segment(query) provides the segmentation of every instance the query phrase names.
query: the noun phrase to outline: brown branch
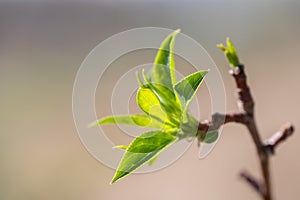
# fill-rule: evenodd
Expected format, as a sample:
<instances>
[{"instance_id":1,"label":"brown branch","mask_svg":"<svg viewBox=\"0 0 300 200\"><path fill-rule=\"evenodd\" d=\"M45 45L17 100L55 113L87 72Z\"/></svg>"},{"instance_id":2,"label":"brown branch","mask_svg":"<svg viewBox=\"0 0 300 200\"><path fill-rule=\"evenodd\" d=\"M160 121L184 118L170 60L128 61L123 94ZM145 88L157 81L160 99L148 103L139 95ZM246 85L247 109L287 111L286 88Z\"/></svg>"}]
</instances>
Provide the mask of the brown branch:
<instances>
[{"instance_id":1,"label":"brown branch","mask_svg":"<svg viewBox=\"0 0 300 200\"><path fill-rule=\"evenodd\" d=\"M264 181L264 188L265 188L264 192L262 196L264 200L272 200L271 191L271 186L269 166L269 158L266 149L263 144L255 122L254 111L254 103L249 87L247 83L247 78L244 69L244 65L240 65L231 70L231 74L232 74L235 80L237 88L238 88L238 95L240 103L240 105L244 110L249 117L249 119L246 125L255 144L258 156L259 156L260 164Z\"/></svg>"},{"instance_id":2,"label":"brown branch","mask_svg":"<svg viewBox=\"0 0 300 200\"><path fill-rule=\"evenodd\" d=\"M209 121L207 120L199 124L198 128L198 132L203 132L205 133L210 130L217 130L223 125L227 123L233 122L240 123L246 126L254 142L259 159L263 178L263 182L261 183L257 181L253 177L246 173L242 173L241 175L252 187L258 191L263 200L272 200L271 183L270 179L269 162L269 156L274 153L274 149L277 145L283 141L293 133L294 129L292 125L288 125L284 126L281 130L276 133L265 143L262 142L255 120L254 111L254 101L251 94L250 89L247 83L247 77L245 73L243 65L239 65L232 69L230 73L234 78L238 92L238 100L239 106L243 111L239 113L225 114L221 114L217 113L212 116L212 120ZM202 138L201 134L197 134L199 142Z\"/></svg>"},{"instance_id":3,"label":"brown branch","mask_svg":"<svg viewBox=\"0 0 300 200\"><path fill-rule=\"evenodd\" d=\"M270 154L273 155L275 153L275 149L278 145L284 141L290 136L292 135L294 131L294 127L289 123L286 123L285 125L281 127L281 129L271 136L265 143L265 147Z\"/></svg>"},{"instance_id":4,"label":"brown branch","mask_svg":"<svg viewBox=\"0 0 300 200\"><path fill-rule=\"evenodd\" d=\"M230 74L234 77L237 89L238 95L239 105L248 115L253 116L254 112L254 103L250 90L249 86L247 84L247 77L244 71L244 66L240 64L241 65L237 66L230 70Z\"/></svg>"},{"instance_id":5,"label":"brown branch","mask_svg":"<svg viewBox=\"0 0 300 200\"><path fill-rule=\"evenodd\" d=\"M268 154L263 144L255 122L254 111L254 101L251 94L249 87L247 83L247 77L245 73L243 65L239 65L232 69L231 73L235 80L238 91L238 97L240 104L239 104L245 112L248 117L249 117L247 123L245 124L255 144L258 156L259 156L260 164L264 181L264 185L265 191L261 194L264 200L272 200L271 191L271 185L269 167L269 159Z\"/></svg>"},{"instance_id":6,"label":"brown branch","mask_svg":"<svg viewBox=\"0 0 300 200\"><path fill-rule=\"evenodd\" d=\"M198 129L198 131L208 132L206 131L210 130L216 130L220 128L223 125L227 123L235 122L238 123L245 123L246 119L245 114L243 113L234 113L224 114L216 113L212 115L212 120L208 121L209 120L206 120L199 124Z\"/></svg>"},{"instance_id":7,"label":"brown branch","mask_svg":"<svg viewBox=\"0 0 300 200\"><path fill-rule=\"evenodd\" d=\"M245 123L246 119L245 114L243 113L232 113L224 114L216 113L212 115L212 119L209 121L210 120L206 120L200 123L198 127L198 135L197 134L198 140L198 146L199 146L205 135L199 133L206 133L211 130L217 130L223 125L227 123L235 122L238 123Z\"/></svg>"},{"instance_id":8,"label":"brown branch","mask_svg":"<svg viewBox=\"0 0 300 200\"><path fill-rule=\"evenodd\" d=\"M240 173L240 177L247 183L257 192L258 192L259 195L263 195L264 193L263 186L262 188L262 183L254 178L253 176L248 173L248 172L245 171Z\"/></svg>"}]
</instances>

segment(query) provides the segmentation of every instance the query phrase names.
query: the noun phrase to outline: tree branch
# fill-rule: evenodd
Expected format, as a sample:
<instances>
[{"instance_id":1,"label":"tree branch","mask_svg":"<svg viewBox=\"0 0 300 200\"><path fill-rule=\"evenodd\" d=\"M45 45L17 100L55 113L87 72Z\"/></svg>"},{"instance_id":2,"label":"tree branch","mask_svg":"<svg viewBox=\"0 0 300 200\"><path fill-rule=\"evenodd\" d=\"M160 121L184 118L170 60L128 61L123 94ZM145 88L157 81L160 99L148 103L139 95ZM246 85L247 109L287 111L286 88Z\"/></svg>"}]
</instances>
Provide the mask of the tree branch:
<instances>
[{"instance_id":1,"label":"tree branch","mask_svg":"<svg viewBox=\"0 0 300 200\"><path fill-rule=\"evenodd\" d=\"M229 73L234 77L237 89L238 95L239 104L238 104L248 115L253 116L254 114L254 103L250 90L249 86L247 84L247 77L244 70L244 67L241 63L240 65L235 67L232 69L231 69Z\"/></svg>"},{"instance_id":2,"label":"tree branch","mask_svg":"<svg viewBox=\"0 0 300 200\"><path fill-rule=\"evenodd\" d=\"M259 156L260 164L264 181L264 191L262 194L263 200L272 200L271 191L271 185L269 167L269 158L266 149L263 144L258 131L255 120L254 113L254 101L251 94L249 87L247 83L247 78L244 69L244 65L240 65L235 67L230 71L235 80L238 91L238 98L240 102L240 108L241 106L249 117L249 119L246 124L248 130L255 144L258 156Z\"/></svg>"},{"instance_id":3,"label":"tree branch","mask_svg":"<svg viewBox=\"0 0 300 200\"><path fill-rule=\"evenodd\" d=\"M294 131L294 127L289 123L287 123L283 126L282 126L280 130L278 131L268 139L265 143L265 147L267 150L269 154L274 155L275 151L275 149L278 145L284 141L290 136L292 135Z\"/></svg>"},{"instance_id":4,"label":"tree branch","mask_svg":"<svg viewBox=\"0 0 300 200\"><path fill-rule=\"evenodd\" d=\"M246 120L246 117L244 113L232 113L224 114L216 113L212 115L212 120L208 121L209 120L206 120L199 124L198 129L198 131L208 132L206 131L210 130L215 130L219 129L222 125L233 122L240 123L244 124Z\"/></svg>"},{"instance_id":5,"label":"tree branch","mask_svg":"<svg viewBox=\"0 0 300 200\"><path fill-rule=\"evenodd\" d=\"M262 185L260 181L256 180L253 176L248 173L248 172L245 171L240 173L240 177L247 183L257 192L258 192L259 195L263 195L264 193Z\"/></svg>"},{"instance_id":6,"label":"tree branch","mask_svg":"<svg viewBox=\"0 0 300 200\"><path fill-rule=\"evenodd\" d=\"M240 64L232 69L230 73L234 78L236 84L238 95L238 104L242 111L240 113L222 114L217 113L212 116L212 120L208 121L208 120L201 122L198 127L198 131L206 132L209 130L215 130L219 129L222 125L233 122L240 123L246 126L252 138L256 148L257 154L259 158L263 179L262 183L259 182L246 172L242 173L241 176L245 180L259 193L263 200L272 200L271 183L270 179L269 162L269 156L273 154L276 146L285 140L293 133L294 129L292 125L288 124L281 128L281 130L276 133L264 143L262 141L255 121L254 110L254 106L255 104L249 87L247 83L247 77L244 70L244 66ZM199 133L198 138L200 142L201 136Z\"/></svg>"}]
</instances>

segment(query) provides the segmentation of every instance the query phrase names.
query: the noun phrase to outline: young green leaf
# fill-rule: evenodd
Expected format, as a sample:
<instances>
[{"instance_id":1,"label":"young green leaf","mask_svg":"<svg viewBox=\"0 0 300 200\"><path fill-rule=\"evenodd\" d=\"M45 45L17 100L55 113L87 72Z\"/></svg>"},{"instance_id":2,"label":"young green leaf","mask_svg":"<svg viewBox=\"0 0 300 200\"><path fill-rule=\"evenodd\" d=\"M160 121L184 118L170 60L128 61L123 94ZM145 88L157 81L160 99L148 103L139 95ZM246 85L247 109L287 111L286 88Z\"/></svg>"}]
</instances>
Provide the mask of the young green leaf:
<instances>
[{"instance_id":1,"label":"young green leaf","mask_svg":"<svg viewBox=\"0 0 300 200\"><path fill-rule=\"evenodd\" d=\"M208 131L205 135L203 141L205 143L212 143L216 141L218 137L218 130L214 130L212 131Z\"/></svg>"},{"instance_id":2,"label":"young green leaf","mask_svg":"<svg viewBox=\"0 0 300 200\"><path fill-rule=\"evenodd\" d=\"M159 131L150 131L142 134L133 140L131 144L127 148L125 153L111 182L111 184L122 178L128 175L136 170L141 167L152 159L166 148L177 140L173 135L174 133Z\"/></svg>"},{"instance_id":3,"label":"young green leaf","mask_svg":"<svg viewBox=\"0 0 300 200\"><path fill-rule=\"evenodd\" d=\"M111 116L103 118L89 125L90 127L98 125L111 124L121 124L137 126L145 127L158 128L162 128L164 125L165 124L161 122L150 117L150 116L142 114L134 114L136 115L124 116Z\"/></svg>"},{"instance_id":4,"label":"young green leaf","mask_svg":"<svg viewBox=\"0 0 300 200\"><path fill-rule=\"evenodd\" d=\"M182 105L182 115L184 123L187 119L185 118L188 116L186 116L188 109L188 108L196 93L199 87L203 81L204 77L207 73L208 71L206 70L204 71L200 71L192 74L186 77L180 81L175 85L174 84L174 88Z\"/></svg>"},{"instance_id":5,"label":"young green leaf","mask_svg":"<svg viewBox=\"0 0 300 200\"><path fill-rule=\"evenodd\" d=\"M156 95L155 95L151 89L147 88L141 88L138 90L137 97L137 103L139 106L145 113L166 125L166 126L173 127L174 127L174 125L168 118L166 113L162 107L160 102Z\"/></svg>"},{"instance_id":6,"label":"young green leaf","mask_svg":"<svg viewBox=\"0 0 300 200\"><path fill-rule=\"evenodd\" d=\"M180 125L180 129L182 134L181 136L179 132L178 135L181 138L185 138L196 137L197 133L198 133L198 129L199 123L190 113L188 113L186 114L187 118L186 122L181 121L183 122Z\"/></svg>"},{"instance_id":7,"label":"young green leaf","mask_svg":"<svg viewBox=\"0 0 300 200\"><path fill-rule=\"evenodd\" d=\"M181 107L179 103L177 102L175 94L169 88L165 87L162 85L158 85L150 83L149 83L144 87L148 87L155 95L159 101L161 106L167 115L169 120L173 122L175 124L179 125L180 122L179 121L181 114Z\"/></svg>"},{"instance_id":8,"label":"young green leaf","mask_svg":"<svg viewBox=\"0 0 300 200\"><path fill-rule=\"evenodd\" d=\"M226 40L227 46L226 48L223 44L220 44L216 46L223 51L228 61L232 68L233 68L239 65L240 64L239 61L238 56L236 50L236 49L228 37Z\"/></svg>"},{"instance_id":9,"label":"young green leaf","mask_svg":"<svg viewBox=\"0 0 300 200\"><path fill-rule=\"evenodd\" d=\"M181 106L179 101L173 91L173 88L172 90L164 85L158 84L150 81L146 76L143 70L143 76L146 83L141 87L145 88L149 88L155 95L159 101L161 106L164 110L170 120L171 121L176 124L179 125L179 120L176 119L180 118L181 112Z\"/></svg>"},{"instance_id":10,"label":"young green leaf","mask_svg":"<svg viewBox=\"0 0 300 200\"><path fill-rule=\"evenodd\" d=\"M174 57L174 52L173 54L174 48L175 39L176 35L180 32L180 30L176 30L176 31L172 33L163 41L157 54L155 60L153 69L150 74L149 78L151 82L168 87L172 92L173 90L173 86L176 82L176 75Z\"/></svg>"}]
</instances>

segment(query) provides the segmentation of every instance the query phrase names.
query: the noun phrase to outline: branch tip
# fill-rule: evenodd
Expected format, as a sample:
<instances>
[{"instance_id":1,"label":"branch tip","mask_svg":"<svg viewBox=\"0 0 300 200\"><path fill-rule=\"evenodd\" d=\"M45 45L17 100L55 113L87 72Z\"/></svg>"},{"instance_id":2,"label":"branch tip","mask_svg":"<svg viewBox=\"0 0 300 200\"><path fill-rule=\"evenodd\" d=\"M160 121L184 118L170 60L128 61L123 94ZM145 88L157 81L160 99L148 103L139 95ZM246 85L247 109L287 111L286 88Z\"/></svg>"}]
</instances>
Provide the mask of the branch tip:
<instances>
[{"instance_id":1,"label":"branch tip","mask_svg":"<svg viewBox=\"0 0 300 200\"><path fill-rule=\"evenodd\" d=\"M257 192L260 194L258 195L263 195L264 191L263 193L263 188L261 182L257 180L251 175L248 172L244 171L240 173L240 177L248 184Z\"/></svg>"},{"instance_id":2,"label":"branch tip","mask_svg":"<svg viewBox=\"0 0 300 200\"><path fill-rule=\"evenodd\" d=\"M294 130L294 126L290 123L288 122L280 128L280 130L275 133L265 142L264 146L267 152L272 155L275 153L275 149L278 145L284 141L293 134Z\"/></svg>"}]
</instances>

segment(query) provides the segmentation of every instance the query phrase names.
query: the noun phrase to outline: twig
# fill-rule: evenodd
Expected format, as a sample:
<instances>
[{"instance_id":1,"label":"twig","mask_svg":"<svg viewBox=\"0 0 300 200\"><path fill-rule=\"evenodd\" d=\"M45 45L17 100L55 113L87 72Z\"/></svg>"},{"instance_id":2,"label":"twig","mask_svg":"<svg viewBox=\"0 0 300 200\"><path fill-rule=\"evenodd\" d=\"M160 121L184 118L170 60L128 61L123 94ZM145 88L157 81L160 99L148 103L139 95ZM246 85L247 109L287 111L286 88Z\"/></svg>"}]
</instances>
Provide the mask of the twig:
<instances>
[{"instance_id":1,"label":"twig","mask_svg":"<svg viewBox=\"0 0 300 200\"><path fill-rule=\"evenodd\" d=\"M260 163L263 179L262 184L257 181L253 177L246 173L242 173L241 175L252 187L258 191L263 200L272 200L271 183L270 179L269 162L269 156L274 153L274 150L277 145L283 141L292 134L294 130L293 126L289 124L284 126L281 130L276 133L265 143L263 143L260 137L255 120L254 111L254 101L251 94L250 89L247 83L247 77L244 70L244 66L240 64L232 69L229 73L234 77L238 93L238 100L239 106L243 111L239 113L223 114L216 113L212 117L212 121L205 121L199 124L198 131L206 132L209 130L217 130L223 125L227 123L233 122L240 123L246 126L254 142L256 148ZM199 133L198 138L200 142L201 136Z\"/></svg>"},{"instance_id":2,"label":"twig","mask_svg":"<svg viewBox=\"0 0 300 200\"><path fill-rule=\"evenodd\" d=\"M282 126L280 130L278 131L268 139L265 143L265 147L270 154L273 155L274 155L275 151L275 149L278 145L284 141L290 136L292 135L294 131L294 127L289 123L287 123L283 126Z\"/></svg>"},{"instance_id":3,"label":"twig","mask_svg":"<svg viewBox=\"0 0 300 200\"><path fill-rule=\"evenodd\" d=\"M261 182L260 182L253 177L253 176L248 173L249 172L243 171L245 172L241 172L240 175L241 178L247 182L245 183L247 183L257 192L258 192L259 195L263 195L263 191L264 193L262 186Z\"/></svg>"},{"instance_id":4,"label":"twig","mask_svg":"<svg viewBox=\"0 0 300 200\"><path fill-rule=\"evenodd\" d=\"M199 124L198 129L198 131L208 132L206 131L210 130L216 130L220 128L224 124L233 122L240 123L244 124L246 121L246 115L243 113L233 113L225 114L215 113L214 115L213 113L212 120L210 121L206 120Z\"/></svg>"}]
</instances>

